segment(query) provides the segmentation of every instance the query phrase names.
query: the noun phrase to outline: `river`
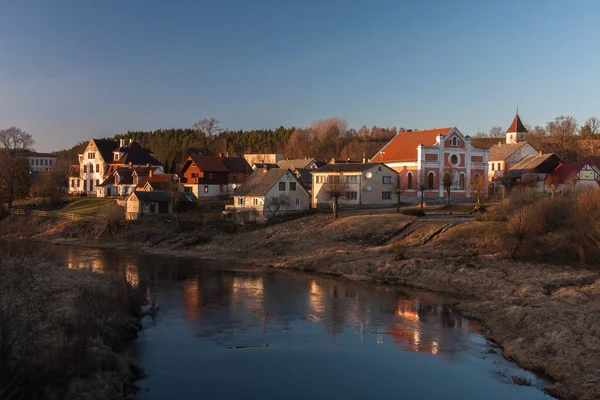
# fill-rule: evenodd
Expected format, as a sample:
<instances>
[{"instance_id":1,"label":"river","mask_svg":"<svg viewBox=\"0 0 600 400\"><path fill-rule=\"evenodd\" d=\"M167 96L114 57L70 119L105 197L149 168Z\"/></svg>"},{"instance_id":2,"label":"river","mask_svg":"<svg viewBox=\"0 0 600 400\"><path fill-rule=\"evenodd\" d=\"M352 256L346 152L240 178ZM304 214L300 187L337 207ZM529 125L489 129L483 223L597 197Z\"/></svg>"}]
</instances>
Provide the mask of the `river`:
<instances>
[{"instance_id":1,"label":"river","mask_svg":"<svg viewBox=\"0 0 600 400\"><path fill-rule=\"evenodd\" d=\"M146 371L147 377L138 382L141 390L138 396L141 400L172 399L460 399L550 399L539 389L547 382L503 359L499 351L480 334L478 324L463 318L452 311L451 298L432 293L355 283L322 277L285 272L259 272L223 265L121 251L77 248L62 246L44 246L43 254L71 268L85 268L100 272L119 271L160 307L156 316L144 318L143 329L128 351ZM510 376L518 376L531 380L532 386L520 386L513 383Z\"/></svg>"}]
</instances>

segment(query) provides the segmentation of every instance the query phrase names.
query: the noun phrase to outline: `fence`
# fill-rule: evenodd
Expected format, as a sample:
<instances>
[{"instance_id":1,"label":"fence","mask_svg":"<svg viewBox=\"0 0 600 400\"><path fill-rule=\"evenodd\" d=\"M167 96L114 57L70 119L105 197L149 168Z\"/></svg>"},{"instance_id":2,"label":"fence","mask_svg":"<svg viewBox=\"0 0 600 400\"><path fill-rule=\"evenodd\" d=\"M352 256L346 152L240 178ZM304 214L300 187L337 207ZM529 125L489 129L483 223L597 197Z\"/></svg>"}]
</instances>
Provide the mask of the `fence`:
<instances>
[{"instance_id":1,"label":"fence","mask_svg":"<svg viewBox=\"0 0 600 400\"><path fill-rule=\"evenodd\" d=\"M77 221L91 221L99 219L101 217L97 216L71 213L63 213L55 211L50 211L28 210L16 208L11 208L6 211L9 211L11 216L22 216L31 215L41 217L45 217L63 219Z\"/></svg>"}]
</instances>

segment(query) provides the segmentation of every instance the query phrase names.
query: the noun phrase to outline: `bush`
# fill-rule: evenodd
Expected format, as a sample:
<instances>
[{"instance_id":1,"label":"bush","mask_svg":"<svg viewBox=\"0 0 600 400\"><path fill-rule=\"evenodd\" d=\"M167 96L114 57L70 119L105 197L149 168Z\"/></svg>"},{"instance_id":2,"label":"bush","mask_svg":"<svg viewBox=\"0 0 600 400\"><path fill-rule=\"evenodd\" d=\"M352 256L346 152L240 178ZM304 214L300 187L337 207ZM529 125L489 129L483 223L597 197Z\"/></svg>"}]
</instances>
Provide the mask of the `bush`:
<instances>
[{"instance_id":1,"label":"bush","mask_svg":"<svg viewBox=\"0 0 600 400\"><path fill-rule=\"evenodd\" d=\"M477 216L475 220L481 222L501 222L508 221L508 217L504 215L492 214L487 213L485 214L481 214Z\"/></svg>"},{"instance_id":2,"label":"bush","mask_svg":"<svg viewBox=\"0 0 600 400\"><path fill-rule=\"evenodd\" d=\"M425 212L419 209L404 209L406 210L402 210L399 212L403 215L420 217L425 216Z\"/></svg>"}]
</instances>

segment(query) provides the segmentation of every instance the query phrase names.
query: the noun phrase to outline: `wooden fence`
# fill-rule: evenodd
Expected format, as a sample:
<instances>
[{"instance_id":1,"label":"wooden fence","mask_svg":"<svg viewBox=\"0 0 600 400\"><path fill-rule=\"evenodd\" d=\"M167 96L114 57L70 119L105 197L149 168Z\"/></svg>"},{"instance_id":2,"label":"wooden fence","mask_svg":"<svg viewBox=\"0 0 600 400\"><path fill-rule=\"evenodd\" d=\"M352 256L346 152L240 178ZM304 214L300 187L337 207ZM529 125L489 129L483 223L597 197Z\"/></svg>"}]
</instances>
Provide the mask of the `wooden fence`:
<instances>
[{"instance_id":1,"label":"wooden fence","mask_svg":"<svg viewBox=\"0 0 600 400\"><path fill-rule=\"evenodd\" d=\"M78 221L91 221L96 220L100 218L99 216L79 214L73 213L63 213L55 211L28 210L16 208L8 209L11 216L22 216L31 215L41 217L55 218L62 219Z\"/></svg>"}]
</instances>

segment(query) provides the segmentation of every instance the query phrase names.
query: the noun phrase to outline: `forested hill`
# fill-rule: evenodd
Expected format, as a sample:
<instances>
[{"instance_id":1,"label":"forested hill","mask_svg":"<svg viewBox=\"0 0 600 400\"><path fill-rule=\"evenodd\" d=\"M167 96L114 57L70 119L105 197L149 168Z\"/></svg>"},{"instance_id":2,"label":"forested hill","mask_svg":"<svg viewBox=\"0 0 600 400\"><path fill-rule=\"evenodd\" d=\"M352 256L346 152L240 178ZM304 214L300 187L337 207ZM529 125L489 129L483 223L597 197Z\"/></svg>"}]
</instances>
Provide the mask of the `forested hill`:
<instances>
[{"instance_id":1,"label":"forested hill","mask_svg":"<svg viewBox=\"0 0 600 400\"><path fill-rule=\"evenodd\" d=\"M217 129L199 127L180 129L163 129L151 131L130 131L110 137L108 139L132 139L152 150L156 158L164 163L167 171L178 171L186 158L192 154L216 155L228 152L231 156L249 153L280 153L289 158L312 157L322 160L334 158L353 159L360 159L364 156L368 158L372 156L396 134L396 128L363 127L359 130L346 129L345 121L338 119L315 121L309 128L281 127L276 129L252 130L248 131L242 130L234 131L222 130L216 125ZM83 151L88 141L77 144L71 149L55 152L60 157L64 157L75 163L77 162L77 155Z\"/></svg>"}]
</instances>

